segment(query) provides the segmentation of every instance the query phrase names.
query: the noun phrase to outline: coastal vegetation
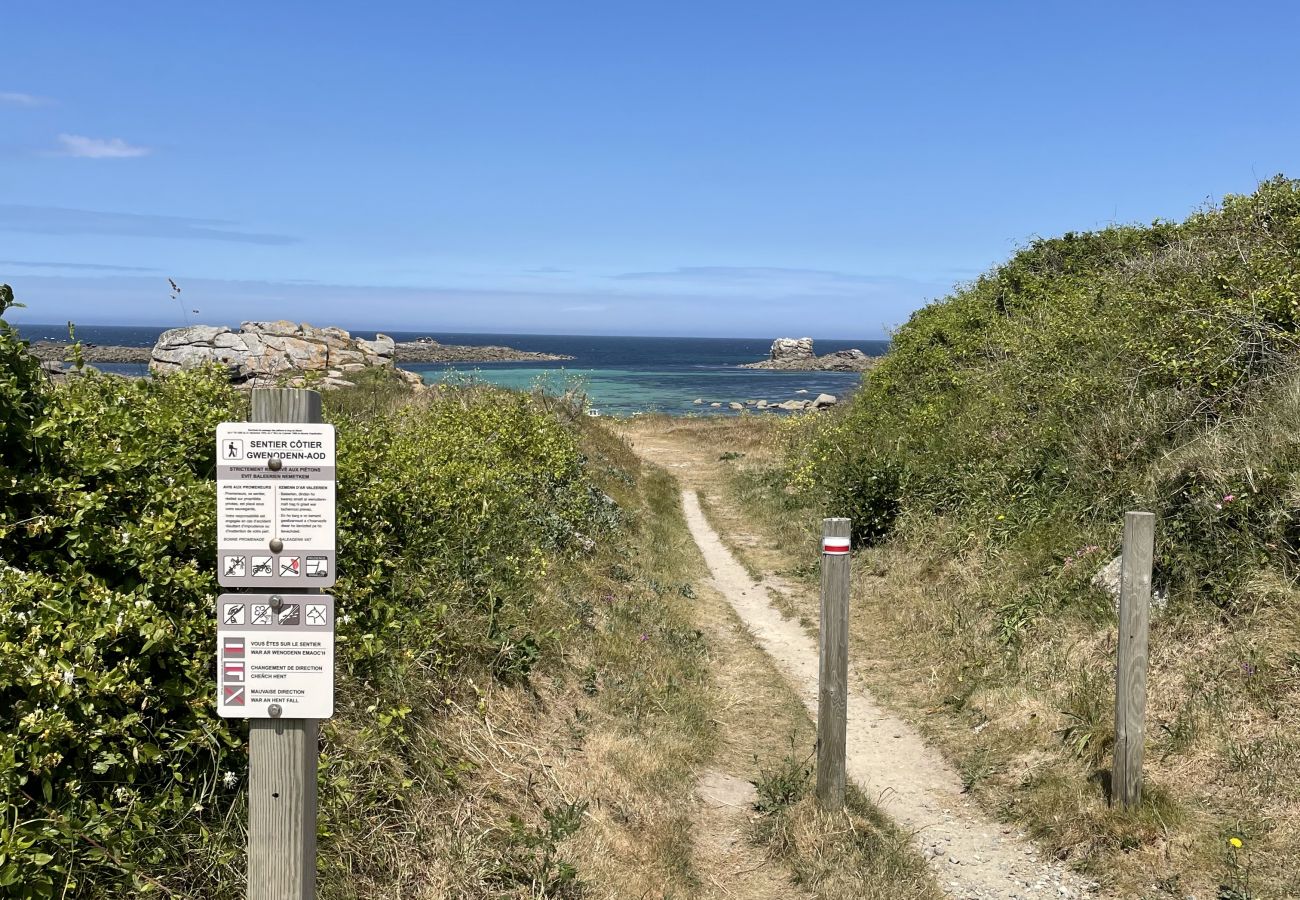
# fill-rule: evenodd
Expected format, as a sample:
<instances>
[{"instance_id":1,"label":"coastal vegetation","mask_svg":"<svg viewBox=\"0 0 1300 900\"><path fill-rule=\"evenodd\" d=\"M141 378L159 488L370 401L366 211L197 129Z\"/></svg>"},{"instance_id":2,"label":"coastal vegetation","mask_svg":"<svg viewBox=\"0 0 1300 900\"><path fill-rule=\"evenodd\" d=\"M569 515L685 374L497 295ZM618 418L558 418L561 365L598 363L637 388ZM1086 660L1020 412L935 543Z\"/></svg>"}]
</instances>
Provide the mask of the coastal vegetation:
<instances>
[{"instance_id":1,"label":"coastal vegetation","mask_svg":"<svg viewBox=\"0 0 1300 900\"><path fill-rule=\"evenodd\" d=\"M794 522L772 531L806 560L816 513L851 515L861 553L854 644L876 691L915 716L965 771L969 789L1009 821L1028 828L1056 853L1128 895L1258 897L1300 894L1300 754L1295 713L1300 695L1300 566L1297 329L1300 325L1300 182L1276 178L1186 219L1035 240L1002 265L912 316L851 402L833 414L766 426L782 458L766 470L747 444L718 444L750 451L734 492L767 522ZM1123 512L1141 508L1157 513L1156 615L1152 624L1147 798L1139 809L1126 813L1108 806L1115 640L1113 601L1093 577L1117 553Z\"/></svg>"},{"instance_id":2,"label":"coastal vegetation","mask_svg":"<svg viewBox=\"0 0 1300 900\"><path fill-rule=\"evenodd\" d=\"M576 896L590 880L621 877L634 862L644 877L683 889L694 881L684 786L671 804L663 792L685 784L710 745L702 645L673 598L691 590L670 578L680 561L656 555L671 548L675 493L641 469L620 443L561 401L477 386L437 388L415 396L396 380L375 377L330 396L325 413L340 434L337 713L322 729L319 835L322 897ZM242 895L247 729L215 717L214 700L215 504L213 430L219 421L245 419L248 400L214 367L152 379L123 379L87 370L52 386L13 330L0 319L0 799L0 897L223 897ZM598 780L628 798L623 818L591 811L588 781ZM595 831L602 851L583 856L583 828ZM615 840L637 853L609 853Z\"/></svg>"}]
</instances>

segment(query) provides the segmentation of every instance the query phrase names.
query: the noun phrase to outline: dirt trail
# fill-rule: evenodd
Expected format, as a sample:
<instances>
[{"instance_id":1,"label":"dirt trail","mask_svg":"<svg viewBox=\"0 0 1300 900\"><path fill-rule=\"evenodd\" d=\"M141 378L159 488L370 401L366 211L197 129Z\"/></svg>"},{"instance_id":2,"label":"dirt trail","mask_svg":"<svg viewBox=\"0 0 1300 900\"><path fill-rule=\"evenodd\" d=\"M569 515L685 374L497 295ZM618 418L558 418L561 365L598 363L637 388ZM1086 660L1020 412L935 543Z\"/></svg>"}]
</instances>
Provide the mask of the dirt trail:
<instances>
[{"instance_id":1,"label":"dirt trail","mask_svg":"<svg viewBox=\"0 0 1300 900\"><path fill-rule=\"evenodd\" d=\"M1043 858L1029 839L996 822L963 795L960 776L908 723L884 711L872 698L851 669L848 709L847 766L848 776L895 821L913 833L943 889L952 897L1006 900L1093 897L1097 886L1075 875L1057 861ZM796 621L785 618L768 600L769 587L784 592L796 589L772 577L757 582L734 557L705 518L696 491L688 488L681 495L686 521L719 589L815 717L817 704L818 654L816 642ZM633 447L649 460L674 469L695 469L684 481L698 483L703 461L679 446L636 439ZM742 542L751 536L737 536Z\"/></svg>"}]
</instances>

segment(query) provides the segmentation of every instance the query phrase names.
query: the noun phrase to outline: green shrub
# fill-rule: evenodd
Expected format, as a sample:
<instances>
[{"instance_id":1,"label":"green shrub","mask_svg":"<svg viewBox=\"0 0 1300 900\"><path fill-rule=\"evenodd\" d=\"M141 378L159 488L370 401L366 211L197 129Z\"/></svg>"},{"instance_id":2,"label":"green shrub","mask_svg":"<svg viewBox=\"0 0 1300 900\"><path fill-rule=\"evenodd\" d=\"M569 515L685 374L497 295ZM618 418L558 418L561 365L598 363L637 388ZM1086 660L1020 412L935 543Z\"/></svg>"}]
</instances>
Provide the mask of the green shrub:
<instances>
[{"instance_id":1,"label":"green shrub","mask_svg":"<svg viewBox=\"0 0 1300 900\"><path fill-rule=\"evenodd\" d=\"M881 541L900 522L943 516L994 548L1014 546L1027 570L1055 565L1100 534L1113 535L1125 509L1142 505L1160 514L1162 533L1159 579L1181 597L1201 596L1226 609L1239 602L1241 587L1264 565L1290 578L1300 574L1300 530L1294 525L1292 476L1300 457L1287 429L1254 425L1292 389L1300 298L1300 183L1278 178L1180 222L1118 227L1035 241L1004 264L946 299L918 311L895 335L890 349L846 410L829 422L815 426L789 456L788 476L832 511L855 517L859 542ZM1240 437L1236 459L1221 451L1225 433Z\"/></svg>"},{"instance_id":2,"label":"green shrub","mask_svg":"<svg viewBox=\"0 0 1300 900\"><path fill-rule=\"evenodd\" d=\"M131 381L88 372L50 388L12 330L0 319L0 701L0 896L85 898L171 893L189 897L229 897L242 878L244 728L216 717L214 707L215 425L246 417L246 400L213 370ZM524 396L481 388L441 392L437 398L370 415L361 404L330 406L339 431L338 712L324 731L320 823L323 845L348 846L385 811L398 809L415 780L455 779L461 763L417 753L411 721L457 690L452 675L469 664L520 680L554 644L550 635L530 632L532 599L551 562L617 524L617 509L588 481L573 432ZM353 753L336 754L332 745L339 720L362 738ZM355 821L356 803L370 811L369 822Z\"/></svg>"}]
</instances>

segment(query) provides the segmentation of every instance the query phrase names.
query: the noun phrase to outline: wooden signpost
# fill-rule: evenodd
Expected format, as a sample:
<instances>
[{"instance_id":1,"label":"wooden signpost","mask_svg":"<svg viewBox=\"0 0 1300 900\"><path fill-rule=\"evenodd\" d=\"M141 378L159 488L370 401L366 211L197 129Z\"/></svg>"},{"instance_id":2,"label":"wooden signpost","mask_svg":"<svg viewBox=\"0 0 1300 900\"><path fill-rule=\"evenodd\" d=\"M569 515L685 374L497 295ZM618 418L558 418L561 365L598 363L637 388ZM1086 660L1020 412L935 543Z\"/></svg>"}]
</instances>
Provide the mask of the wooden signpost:
<instances>
[{"instance_id":1,"label":"wooden signpost","mask_svg":"<svg viewBox=\"0 0 1300 900\"><path fill-rule=\"evenodd\" d=\"M823 522L819 659L819 696L817 726L817 769L816 794L819 805L823 810L838 810L844 806L846 777L848 622L851 559L850 550L851 521L846 518L826 518Z\"/></svg>"},{"instance_id":2,"label":"wooden signpost","mask_svg":"<svg viewBox=\"0 0 1300 900\"><path fill-rule=\"evenodd\" d=\"M332 427L321 425L321 397L314 391L294 389L257 389L252 392L251 424L225 423L218 428L218 540L221 583L230 587L262 589L258 594L226 594L218 599L218 710L223 717L250 719L247 900L311 900L315 897L318 721L332 715L334 602L317 587L333 584L335 551L334 438Z\"/></svg>"},{"instance_id":3,"label":"wooden signpost","mask_svg":"<svg viewBox=\"0 0 1300 900\"><path fill-rule=\"evenodd\" d=\"M1139 804L1142 792L1148 650L1148 633L1154 551L1154 513L1134 511L1126 513L1122 544L1121 581L1117 662L1114 759L1112 773L1112 796L1114 801L1125 807Z\"/></svg>"}]
</instances>

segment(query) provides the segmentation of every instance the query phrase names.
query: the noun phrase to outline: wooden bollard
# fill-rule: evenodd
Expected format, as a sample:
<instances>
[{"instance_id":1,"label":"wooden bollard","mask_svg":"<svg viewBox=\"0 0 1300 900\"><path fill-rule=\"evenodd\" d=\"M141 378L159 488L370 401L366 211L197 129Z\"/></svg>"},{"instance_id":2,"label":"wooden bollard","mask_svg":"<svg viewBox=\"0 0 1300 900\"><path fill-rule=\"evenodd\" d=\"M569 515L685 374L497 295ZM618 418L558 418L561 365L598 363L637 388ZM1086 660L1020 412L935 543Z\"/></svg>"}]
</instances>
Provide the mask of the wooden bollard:
<instances>
[{"instance_id":1,"label":"wooden bollard","mask_svg":"<svg viewBox=\"0 0 1300 900\"><path fill-rule=\"evenodd\" d=\"M1154 513L1131 510L1125 516L1122 551L1116 686L1114 761L1112 771L1112 800L1125 807L1139 804L1142 793L1148 651L1148 635L1154 549Z\"/></svg>"},{"instance_id":2,"label":"wooden bollard","mask_svg":"<svg viewBox=\"0 0 1300 900\"><path fill-rule=\"evenodd\" d=\"M844 808L845 786L847 701L848 619L850 584L850 520L846 518L825 518L823 525L821 576L819 663L819 687L817 729L817 769L816 794L819 806L828 811Z\"/></svg>"},{"instance_id":3,"label":"wooden bollard","mask_svg":"<svg viewBox=\"0 0 1300 900\"><path fill-rule=\"evenodd\" d=\"M315 897L318 747L318 722L314 719L254 719L249 719L250 737L249 753L248 900L311 900ZM250 421L268 423L321 423L321 395L313 390L287 389L256 389L252 392Z\"/></svg>"}]
</instances>

